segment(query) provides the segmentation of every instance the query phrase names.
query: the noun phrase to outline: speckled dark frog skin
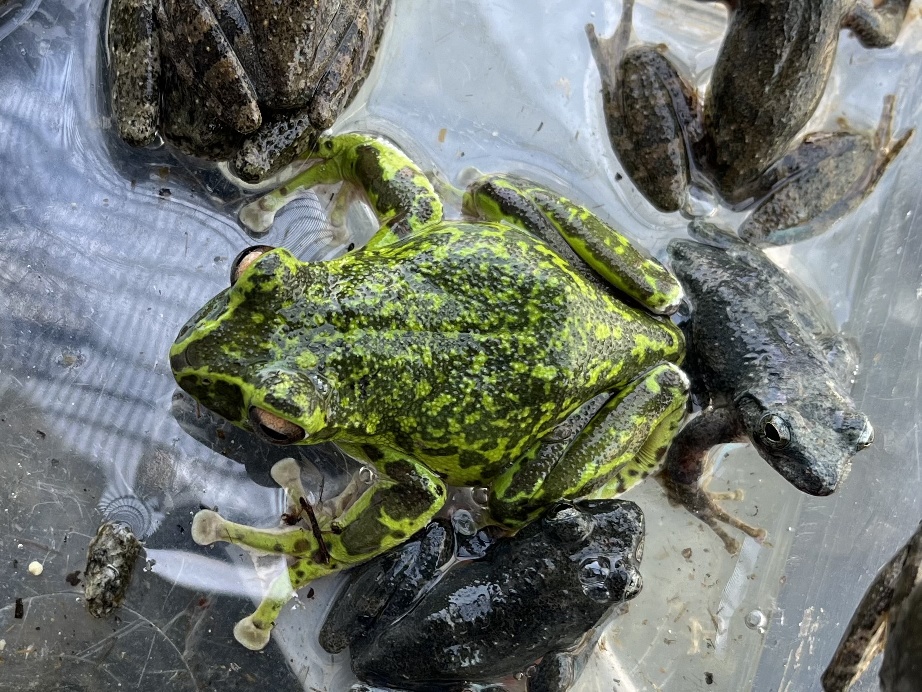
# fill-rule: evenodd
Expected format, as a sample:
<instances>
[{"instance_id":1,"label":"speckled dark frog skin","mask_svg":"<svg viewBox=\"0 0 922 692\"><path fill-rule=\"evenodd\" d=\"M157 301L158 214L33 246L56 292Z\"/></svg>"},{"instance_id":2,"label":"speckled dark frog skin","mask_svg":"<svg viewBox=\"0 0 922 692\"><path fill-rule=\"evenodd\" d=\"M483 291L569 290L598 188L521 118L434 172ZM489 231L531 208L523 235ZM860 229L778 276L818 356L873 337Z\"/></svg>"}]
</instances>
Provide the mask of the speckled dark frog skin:
<instances>
[{"instance_id":1,"label":"speckled dark frog skin","mask_svg":"<svg viewBox=\"0 0 922 692\"><path fill-rule=\"evenodd\" d=\"M741 210L767 196L767 204L784 202L785 213L774 212L749 220L742 234L770 243L769 232L781 230L781 218L791 230L786 240L803 238L820 231L853 207L869 192L911 133L891 142L888 136L877 141L855 133L813 133L797 148L794 140L815 111L829 79L841 29L850 29L864 46L875 49L889 46L896 40L910 0L887 0L871 3L854 0L741 0L729 3L728 28L716 61L702 108L692 82L667 56L663 46L629 45L633 0L624 0L621 24L611 38L598 39L591 24L586 28L602 81L606 122L612 144L628 174L653 205L665 212L685 208L690 183L714 188L723 200ZM881 120L892 120L892 103ZM822 177L818 184L803 180L805 171L808 178Z\"/></svg>"},{"instance_id":2,"label":"speckled dark frog skin","mask_svg":"<svg viewBox=\"0 0 922 692\"><path fill-rule=\"evenodd\" d=\"M321 643L332 653L350 645L354 671L361 680L402 689L438 692L460 692L466 683L490 683L524 669L543 656L542 663L529 682L529 691L566 691L578 673L566 651L614 607L636 596L642 587L638 566L642 551L644 529L643 516L636 504L616 499L557 504L511 538L499 539L481 559L459 563L440 576L439 569L453 551L445 546L451 532L434 524L422 537L358 570L332 609L320 634Z\"/></svg>"},{"instance_id":3,"label":"speckled dark frog skin","mask_svg":"<svg viewBox=\"0 0 922 692\"><path fill-rule=\"evenodd\" d=\"M698 485L708 450L717 443L748 439L766 461L799 490L814 495L828 495L835 490L854 454L874 440L871 424L852 402L848 380L856 369L852 353L842 336L832 333L807 294L760 250L709 225L692 223L692 233L710 244L681 239L672 240L668 249L671 267L684 286L693 310L690 322L684 325L689 338L689 365L695 391L712 404L680 431L669 451L664 472L673 491L717 531L733 551L737 545L714 523L717 518L763 536L726 515Z\"/></svg>"},{"instance_id":4,"label":"speckled dark frog skin","mask_svg":"<svg viewBox=\"0 0 922 692\"><path fill-rule=\"evenodd\" d=\"M248 182L263 179L313 145L317 134L331 126L369 72L390 10L390 0L303 1L204 0L111 0L107 22L112 111L119 136L132 146L147 146L159 134L187 153L215 160L231 159L235 171Z\"/></svg>"},{"instance_id":5,"label":"speckled dark frog skin","mask_svg":"<svg viewBox=\"0 0 922 692\"><path fill-rule=\"evenodd\" d=\"M879 672L880 692L913 692L922 689L922 525L920 525L910 539L878 573L859 604L831 661L821 679L824 692L845 692L858 680L877 655L883 650L884 656Z\"/></svg>"}]
</instances>

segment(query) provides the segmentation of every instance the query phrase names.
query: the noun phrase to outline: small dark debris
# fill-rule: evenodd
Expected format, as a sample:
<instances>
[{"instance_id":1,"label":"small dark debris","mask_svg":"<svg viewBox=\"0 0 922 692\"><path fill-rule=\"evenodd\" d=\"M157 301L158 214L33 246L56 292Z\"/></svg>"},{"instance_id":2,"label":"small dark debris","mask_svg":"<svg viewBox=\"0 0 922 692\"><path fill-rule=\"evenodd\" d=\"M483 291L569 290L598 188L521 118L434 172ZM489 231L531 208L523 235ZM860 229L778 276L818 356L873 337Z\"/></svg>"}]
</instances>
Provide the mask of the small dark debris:
<instances>
[{"instance_id":1,"label":"small dark debris","mask_svg":"<svg viewBox=\"0 0 922 692\"><path fill-rule=\"evenodd\" d=\"M71 573L67 574L65 578L65 581L72 586L78 586L81 582L79 576L81 572L80 570L76 570Z\"/></svg>"},{"instance_id":2,"label":"small dark debris","mask_svg":"<svg viewBox=\"0 0 922 692\"><path fill-rule=\"evenodd\" d=\"M47 437L46 433L40 430L36 430L36 434L38 435L40 439L44 439Z\"/></svg>"},{"instance_id":3,"label":"small dark debris","mask_svg":"<svg viewBox=\"0 0 922 692\"><path fill-rule=\"evenodd\" d=\"M183 526L179 524L176 525L176 526L180 534L184 534L185 532L185 530Z\"/></svg>"},{"instance_id":4,"label":"small dark debris","mask_svg":"<svg viewBox=\"0 0 922 692\"><path fill-rule=\"evenodd\" d=\"M681 554L686 560L690 560L692 556L692 549L689 547L687 547L682 550Z\"/></svg>"},{"instance_id":5,"label":"small dark debris","mask_svg":"<svg viewBox=\"0 0 922 692\"><path fill-rule=\"evenodd\" d=\"M61 461L56 458L51 458L50 462L51 466L55 467L59 465Z\"/></svg>"},{"instance_id":6,"label":"small dark debris","mask_svg":"<svg viewBox=\"0 0 922 692\"><path fill-rule=\"evenodd\" d=\"M167 199L171 197L172 193L170 188L165 187L158 190L158 195L162 198Z\"/></svg>"},{"instance_id":7,"label":"small dark debris","mask_svg":"<svg viewBox=\"0 0 922 692\"><path fill-rule=\"evenodd\" d=\"M315 591L313 587L309 588L309 589L306 594L306 598L310 599L314 598L315 594Z\"/></svg>"},{"instance_id":8,"label":"small dark debris","mask_svg":"<svg viewBox=\"0 0 922 692\"><path fill-rule=\"evenodd\" d=\"M712 685L714 682L714 678L713 674L709 672L705 672L704 675L705 683L708 685Z\"/></svg>"},{"instance_id":9,"label":"small dark debris","mask_svg":"<svg viewBox=\"0 0 922 692\"><path fill-rule=\"evenodd\" d=\"M536 130L536 133L540 132L543 127L544 124L542 120L539 124L539 125Z\"/></svg>"},{"instance_id":10,"label":"small dark debris","mask_svg":"<svg viewBox=\"0 0 922 692\"><path fill-rule=\"evenodd\" d=\"M352 244L351 242L347 248L347 251L350 252L354 250L355 248L355 244L353 241Z\"/></svg>"},{"instance_id":11,"label":"small dark debris","mask_svg":"<svg viewBox=\"0 0 922 692\"><path fill-rule=\"evenodd\" d=\"M14 619L24 619L24 606L22 598L16 598L15 600Z\"/></svg>"},{"instance_id":12,"label":"small dark debris","mask_svg":"<svg viewBox=\"0 0 922 692\"><path fill-rule=\"evenodd\" d=\"M12 565L13 569L17 569L18 567L18 559L14 559L12 562Z\"/></svg>"}]
</instances>

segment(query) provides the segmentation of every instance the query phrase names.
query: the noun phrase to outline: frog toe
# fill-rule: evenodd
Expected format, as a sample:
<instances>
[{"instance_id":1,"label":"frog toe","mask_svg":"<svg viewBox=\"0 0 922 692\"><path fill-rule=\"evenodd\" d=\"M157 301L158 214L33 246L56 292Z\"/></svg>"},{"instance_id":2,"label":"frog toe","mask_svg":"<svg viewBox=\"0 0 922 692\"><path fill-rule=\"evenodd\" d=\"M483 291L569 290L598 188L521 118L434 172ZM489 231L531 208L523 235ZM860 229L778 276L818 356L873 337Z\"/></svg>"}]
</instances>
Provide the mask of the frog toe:
<instances>
[{"instance_id":1,"label":"frog toe","mask_svg":"<svg viewBox=\"0 0 922 692\"><path fill-rule=\"evenodd\" d=\"M271 629L262 628L257 625L252 616L247 616L238 622L233 628L234 638L245 647L251 650L256 651L263 649L268 644L270 637Z\"/></svg>"},{"instance_id":2,"label":"frog toe","mask_svg":"<svg viewBox=\"0 0 922 692\"><path fill-rule=\"evenodd\" d=\"M225 521L218 513L211 510L200 510L194 517L191 530L193 540L200 545L209 545L217 541L228 540L225 525Z\"/></svg>"}]
</instances>

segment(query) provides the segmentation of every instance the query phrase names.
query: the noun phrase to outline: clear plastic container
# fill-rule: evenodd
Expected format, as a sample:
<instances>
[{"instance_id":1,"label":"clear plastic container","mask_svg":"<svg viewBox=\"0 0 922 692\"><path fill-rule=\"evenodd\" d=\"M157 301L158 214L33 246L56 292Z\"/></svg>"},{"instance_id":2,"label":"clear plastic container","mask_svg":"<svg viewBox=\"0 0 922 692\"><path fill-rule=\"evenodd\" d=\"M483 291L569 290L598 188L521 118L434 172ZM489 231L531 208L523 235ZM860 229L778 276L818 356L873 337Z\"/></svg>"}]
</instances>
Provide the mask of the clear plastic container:
<instances>
[{"instance_id":1,"label":"clear plastic container","mask_svg":"<svg viewBox=\"0 0 922 692\"><path fill-rule=\"evenodd\" d=\"M352 679L346 656L329 656L316 644L316 632L340 578L320 580L284 610L270 648L254 654L232 641L231 625L252 608L267 568L233 546L199 547L189 537L190 519L200 506L216 507L235 520L269 527L279 520L284 498L267 474L272 462L292 452L263 445L206 414L177 392L165 354L184 320L226 284L229 261L251 241L234 217L244 195L214 167L172 156L165 148L135 151L116 140L106 107L100 22L103 1L9 2L0 13L0 172L0 475L5 490L0 535L0 689L214 689L343 690ZM746 499L727 508L770 533L764 546L748 539L734 558L700 522L667 502L660 485L650 480L628 494L647 514L643 593L603 631L579 690L681 690L814 690L854 608L879 566L901 545L920 519L920 342L922 338L922 236L917 223L921 137L916 136L862 205L823 236L770 253L822 296L837 323L859 342L864 357L853 395L878 432L874 446L857 456L847 482L830 498L809 498L789 486L746 446L721 448L712 489L744 488ZM601 113L600 85L583 29L590 20L606 36L616 25L621 6L599 0L429 3L399 0L373 73L336 129L368 129L390 135L426 168L457 184L468 168L525 173L583 202L661 256L670 237L685 234L681 217L655 213L626 178L608 144ZM894 49L870 51L843 34L828 92L809 129L876 126L885 94L897 94L897 130L920 124L920 24L914 8ZM147 545L125 604L114 617L96 621L86 613L77 580L97 525L106 517L129 520ZM635 31L645 41L666 43L704 85L721 40L726 13L719 3L645 1L635 9ZM304 257L322 258L353 239L325 234L308 199L282 217L264 241L293 247ZM334 484L352 469L333 448L297 448ZM877 689L873 670L857 689ZM33 560L45 567L38 577L26 568Z\"/></svg>"}]
</instances>

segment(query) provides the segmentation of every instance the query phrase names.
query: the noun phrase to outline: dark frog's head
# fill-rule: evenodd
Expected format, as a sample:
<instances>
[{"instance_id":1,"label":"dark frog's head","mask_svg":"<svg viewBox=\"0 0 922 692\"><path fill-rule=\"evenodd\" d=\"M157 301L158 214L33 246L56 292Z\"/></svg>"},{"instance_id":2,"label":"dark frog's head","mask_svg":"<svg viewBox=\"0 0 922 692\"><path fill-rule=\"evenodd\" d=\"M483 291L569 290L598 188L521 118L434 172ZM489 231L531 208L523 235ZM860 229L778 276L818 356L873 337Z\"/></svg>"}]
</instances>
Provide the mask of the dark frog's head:
<instances>
[{"instance_id":1,"label":"dark frog's head","mask_svg":"<svg viewBox=\"0 0 922 692\"><path fill-rule=\"evenodd\" d=\"M527 525L516 535L524 542L532 535L557 544L568 556L569 568L576 570L579 583L585 596L601 604L619 603L635 597L643 587L639 568L644 542L644 517L639 507L631 501L604 499L600 500L585 500L577 502L561 501L547 509L539 520ZM546 559L556 552L550 545L544 552Z\"/></svg>"},{"instance_id":2,"label":"dark frog's head","mask_svg":"<svg viewBox=\"0 0 922 692\"><path fill-rule=\"evenodd\" d=\"M230 287L211 299L180 331L170 351L171 368L179 385L201 404L242 428L253 431L268 441L279 444L320 441L326 424L330 388L317 369L317 358L312 352L299 346L305 342L304 333L314 327L308 295L318 284L312 280L310 265L300 262L285 250L257 245L241 253L232 263Z\"/></svg>"},{"instance_id":3,"label":"dark frog's head","mask_svg":"<svg viewBox=\"0 0 922 692\"><path fill-rule=\"evenodd\" d=\"M785 396L779 392L758 394L750 392L739 397L736 406L747 434L759 453L789 482L803 492L819 496L831 495L845 474L853 455L873 442L874 434L872 425L864 414L856 410L850 400L843 397L831 396L813 401L801 401L796 409L785 405Z\"/></svg>"}]
</instances>

